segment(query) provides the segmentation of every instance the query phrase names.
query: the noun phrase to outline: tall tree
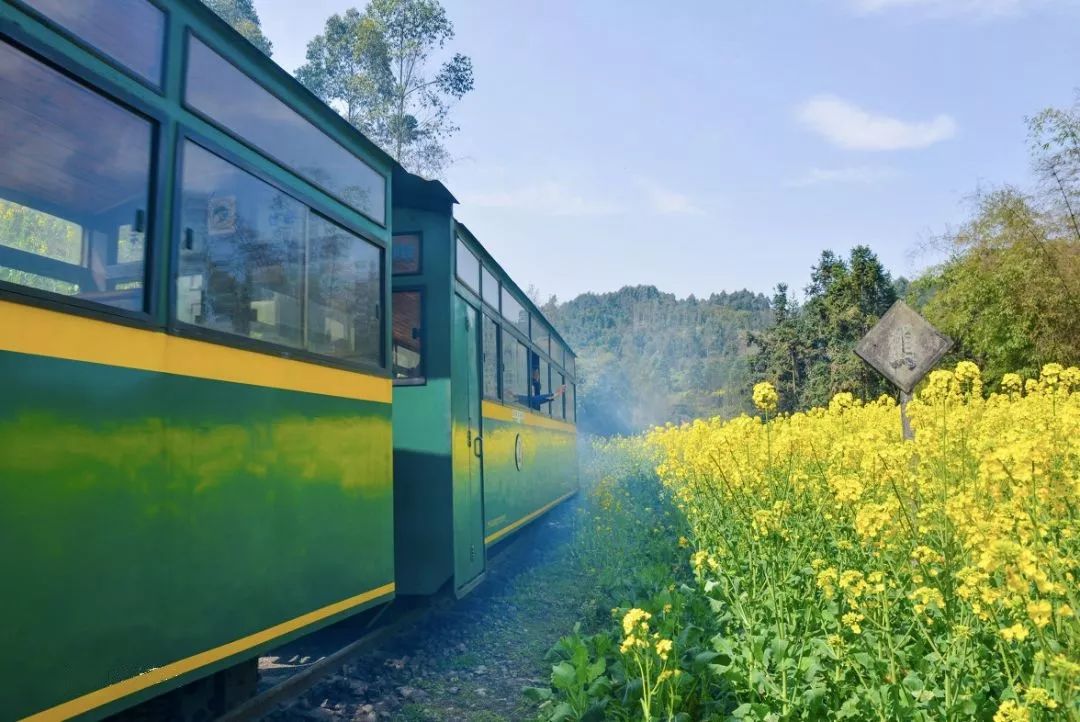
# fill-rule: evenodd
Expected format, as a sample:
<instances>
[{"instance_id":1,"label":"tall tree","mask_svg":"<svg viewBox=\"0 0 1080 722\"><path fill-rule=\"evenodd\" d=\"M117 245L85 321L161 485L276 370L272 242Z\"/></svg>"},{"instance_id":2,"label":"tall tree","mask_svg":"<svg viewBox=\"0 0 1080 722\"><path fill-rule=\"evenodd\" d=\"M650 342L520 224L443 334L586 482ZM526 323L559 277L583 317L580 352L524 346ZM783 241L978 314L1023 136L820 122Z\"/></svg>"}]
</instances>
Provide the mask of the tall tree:
<instances>
[{"instance_id":1,"label":"tall tree","mask_svg":"<svg viewBox=\"0 0 1080 722\"><path fill-rule=\"evenodd\" d=\"M929 320L958 341L957 353L978 361L988 379L995 380L1010 371L1035 376L1042 364L1053 361L1068 364L1080 363L1080 243L1057 232L1069 224L1061 217L1049 216L1037 209L1037 200L1014 188L1002 188L979 197L975 217L944 239L951 254L949 259L913 284L912 291L926 300L922 309Z\"/></svg>"},{"instance_id":2,"label":"tall tree","mask_svg":"<svg viewBox=\"0 0 1080 722\"><path fill-rule=\"evenodd\" d=\"M805 301L800 307L788 298L786 285L780 284L772 301L775 322L766 332L753 335L749 342L760 349L753 361L755 380L770 380L780 393L779 408L788 411L823 405L837 392L850 391L866 398L890 391L886 383L854 354L855 345L897 299L894 283L873 252L867 246L855 246L846 260L831 251L823 251L816 266L812 270Z\"/></svg>"},{"instance_id":3,"label":"tall tree","mask_svg":"<svg viewBox=\"0 0 1080 722\"><path fill-rule=\"evenodd\" d=\"M908 296L916 296L928 318L958 341L958 353L975 359L992 381L1011 371L1034 375L1044 363L1080 364L1080 95L1071 109L1048 108L1028 120L1032 165L1039 183L1029 192L1007 186L977 195L973 218L939 240L950 257L913 284Z\"/></svg>"},{"instance_id":4,"label":"tall tree","mask_svg":"<svg viewBox=\"0 0 1080 722\"><path fill-rule=\"evenodd\" d=\"M472 60L459 52L440 64L434 58L454 36L453 25L438 0L371 0L362 13L354 9L329 17L324 32L309 42L305 64L295 73L302 82L327 103L337 107L347 119L410 170L430 177L438 176L451 161L444 142L458 129L451 119L452 104L473 89Z\"/></svg>"},{"instance_id":5,"label":"tall tree","mask_svg":"<svg viewBox=\"0 0 1080 722\"><path fill-rule=\"evenodd\" d=\"M260 21L252 0L202 0L205 4L260 50L268 56L272 55L272 44L262 31Z\"/></svg>"}]
</instances>

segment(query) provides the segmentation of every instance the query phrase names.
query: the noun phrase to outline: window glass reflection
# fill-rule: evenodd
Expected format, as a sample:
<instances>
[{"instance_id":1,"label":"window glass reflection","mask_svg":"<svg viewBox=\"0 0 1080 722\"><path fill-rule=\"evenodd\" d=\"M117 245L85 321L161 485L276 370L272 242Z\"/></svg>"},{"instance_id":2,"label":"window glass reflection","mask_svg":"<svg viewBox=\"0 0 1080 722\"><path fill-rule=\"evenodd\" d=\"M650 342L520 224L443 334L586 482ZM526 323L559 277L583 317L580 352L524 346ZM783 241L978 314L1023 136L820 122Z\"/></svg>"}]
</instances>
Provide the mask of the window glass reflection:
<instances>
[{"instance_id":1,"label":"window glass reflection","mask_svg":"<svg viewBox=\"0 0 1080 722\"><path fill-rule=\"evenodd\" d=\"M308 239L308 290L306 300L308 350L346 360L380 363L381 334L378 316L381 288L381 252L377 247L316 214L309 212L307 229Z\"/></svg>"},{"instance_id":2,"label":"window glass reflection","mask_svg":"<svg viewBox=\"0 0 1080 722\"><path fill-rule=\"evenodd\" d=\"M418 274L421 269L421 236L417 234L394 234L392 240L392 273L396 275Z\"/></svg>"},{"instance_id":3,"label":"window glass reflection","mask_svg":"<svg viewBox=\"0 0 1080 722\"><path fill-rule=\"evenodd\" d=\"M423 379L422 318L422 296L420 291L394 291L393 296L393 375L395 379Z\"/></svg>"},{"instance_id":4,"label":"window glass reflection","mask_svg":"<svg viewBox=\"0 0 1080 722\"><path fill-rule=\"evenodd\" d=\"M185 147L183 159L183 229L177 319L211 329L301 349L301 311L304 205L189 141Z\"/></svg>"},{"instance_id":5,"label":"window glass reflection","mask_svg":"<svg viewBox=\"0 0 1080 722\"><path fill-rule=\"evenodd\" d=\"M182 225L179 274L177 280L177 319L202 327L288 347L299 348L344 360L381 364L382 337L378 310L381 296L382 262L381 249L317 214L303 204L190 141L184 147Z\"/></svg>"},{"instance_id":6,"label":"window glass reflection","mask_svg":"<svg viewBox=\"0 0 1080 722\"><path fill-rule=\"evenodd\" d=\"M485 314L482 321L483 377L483 393L485 397L497 399L499 395L498 382L498 338L501 330L496 322Z\"/></svg>"},{"instance_id":7,"label":"window glass reflection","mask_svg":"<svg viewBox=\"0 0 1080 722\"><path fill-rule=\"evenodd\" d=\"M528 353L525 346L508 335L504 334L503 341L503 385L502 392L504 401L524 406L523 400L528 398Z\"/></svg>"},{"instance_id":8,"label":"window glass reflection","mask_svg":"<svg viewBox=\"0 0 1080 722\"><path fill-rule=\"evenodd\" d=\"M460 239L457 242L456 261L457 277L471 289L477 293L480 289L480 264L476 257Z\"/></svg>"},{"instance_id":9,"label":"window glass reflection","mask_svg":"<svg viewBox=\"0 0 1080 722\"><path fill-rule=\"evenodd\" d=\"M346 149L196 38L190 36L185 98L188 104L310 181L382 225L385 221L385 178L366 163Z\"/></svg>"},{"instance_id":10,"label":"window glass reflection","mask_svg":"<svg viewBox=\"0 0 1080 722\"><path fill-rule=\"evenodd\" d=\"M537 317L532 324L532 336L534 343L543 353L550 353L550 334L548 330Z\"/></svg>"},{"instance_id":11,"label":"window glass reflection","mask_svg":"<svg viewBox=\"0 0 1080 722\"><path fill-rule=\"evenodd\" d=\"M0 41L0 187L0 280L132 311L144 311L145 231L148 205L153 124L125 110L47 66Z\"/></svg>"},{"instance_id":12,"label":"window glass reflection","mask_svg":"<svg viewBox=\"0 0 1080 722\"><path fill-rule=\"evenodd\" d=\"M500 287L496 278L486 267L482 267L482 298L495 309L499 310Z\"/></svg>"},{"instance_id":13,"label":"window glass reflection","mask_svg":"<svg viewBox=\"0 0 1080 722\"><path fill-rule=\"evenodd\" d=\"M510 292L507 288L503 287L501 300L502 315L519 329L527 338L529 334L529 316L524 307Z\"/></svg>"},{"instance_id":14,"label":"window glass reflection","mask_svg":"<svg viewBox=\"0 0 1080 722\"><path fill-rule=\"evenodd\" d=\"M23 2L62 28L125 66L155 86L160 86L164 51L165 14L147 0L23 0Z\"/></svg>"}]
</instances>

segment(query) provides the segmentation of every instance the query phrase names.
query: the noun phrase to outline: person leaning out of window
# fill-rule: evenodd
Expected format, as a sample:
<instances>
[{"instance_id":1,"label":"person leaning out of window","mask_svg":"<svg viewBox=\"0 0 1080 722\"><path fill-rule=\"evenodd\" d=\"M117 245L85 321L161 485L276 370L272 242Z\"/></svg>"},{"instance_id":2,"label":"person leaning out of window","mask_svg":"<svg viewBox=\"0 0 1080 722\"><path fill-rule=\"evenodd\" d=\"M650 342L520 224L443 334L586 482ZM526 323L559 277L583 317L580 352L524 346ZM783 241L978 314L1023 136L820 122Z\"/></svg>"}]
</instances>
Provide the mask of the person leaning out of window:
<instances>
[{"instance_id":1,"label":"person leaning out of window","mask_svg":"<svg viewBox=\"0 0 1080 722\"><path fill-rule=\"evenodd\" d=\"M541 410L543 404L551 403L551 402L565 393L565 385L558 387L554 393L541 393L542 387L539 368L535 367L532 370L532 376L530 384L530 389L531 393L527 395L519 395L516 397L519 403L527 406L533 410Z\"/></svg>"}]
</instances>

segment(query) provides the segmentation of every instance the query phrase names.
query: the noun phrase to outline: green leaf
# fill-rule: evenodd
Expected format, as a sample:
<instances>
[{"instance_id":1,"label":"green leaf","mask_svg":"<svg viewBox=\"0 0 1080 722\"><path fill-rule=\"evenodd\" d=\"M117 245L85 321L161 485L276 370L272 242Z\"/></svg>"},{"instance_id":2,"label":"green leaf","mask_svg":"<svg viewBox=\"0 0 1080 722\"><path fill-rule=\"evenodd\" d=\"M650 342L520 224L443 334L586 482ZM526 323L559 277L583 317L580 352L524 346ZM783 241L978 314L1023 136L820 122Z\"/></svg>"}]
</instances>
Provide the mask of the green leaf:
<instances>
[{"instance_id":1,"label":"green leaf","mask_svg":"<svg viewBox=\"0 0 1080 722\"><path fill-rule=\"evenodd\" d=\"M570 663L563 661L552 667L552 674L551 676L552 684L556 689L565 690L576 688L575 682L577 681L575 668Z\"/></svg>"}]
</instances>

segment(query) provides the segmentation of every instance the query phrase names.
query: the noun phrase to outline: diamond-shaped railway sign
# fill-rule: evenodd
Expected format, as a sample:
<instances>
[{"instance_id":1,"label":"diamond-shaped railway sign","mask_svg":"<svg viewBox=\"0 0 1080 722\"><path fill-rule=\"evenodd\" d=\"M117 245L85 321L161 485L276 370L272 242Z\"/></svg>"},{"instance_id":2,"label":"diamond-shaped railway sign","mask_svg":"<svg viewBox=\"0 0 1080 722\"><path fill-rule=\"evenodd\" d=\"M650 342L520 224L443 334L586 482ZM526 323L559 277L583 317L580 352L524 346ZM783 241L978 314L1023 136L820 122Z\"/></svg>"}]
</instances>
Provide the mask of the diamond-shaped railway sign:
<instances>
[{"instance_id":1,"label":"diamond-shaped railway sign","mask_svg":"<svg viewBox=\"0 0 1080 722\"><path fill-rule=\"evenodd\" d=\"M856 346L855 353L872 366L906 394L910 394L915 385L928 373L952 346L952 341L938 331L921 316L902 301L898 300Z\"/></svg>"}]
</instances>

